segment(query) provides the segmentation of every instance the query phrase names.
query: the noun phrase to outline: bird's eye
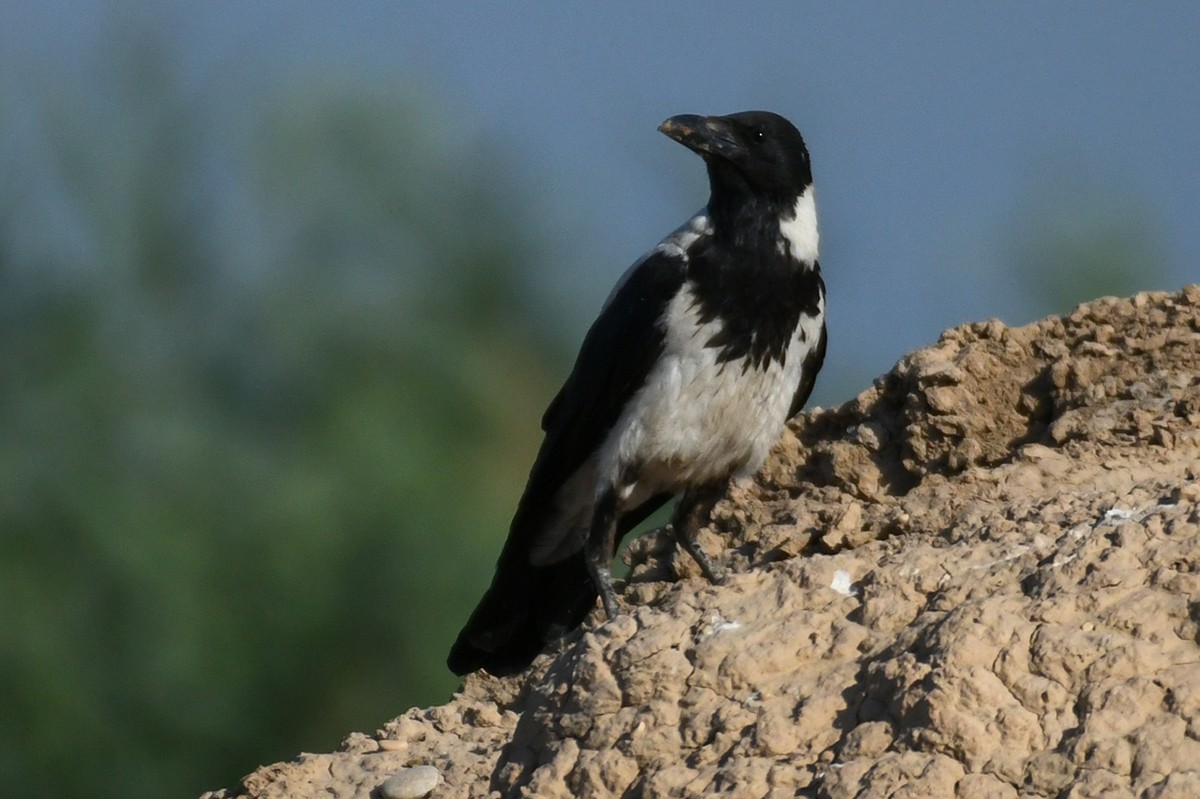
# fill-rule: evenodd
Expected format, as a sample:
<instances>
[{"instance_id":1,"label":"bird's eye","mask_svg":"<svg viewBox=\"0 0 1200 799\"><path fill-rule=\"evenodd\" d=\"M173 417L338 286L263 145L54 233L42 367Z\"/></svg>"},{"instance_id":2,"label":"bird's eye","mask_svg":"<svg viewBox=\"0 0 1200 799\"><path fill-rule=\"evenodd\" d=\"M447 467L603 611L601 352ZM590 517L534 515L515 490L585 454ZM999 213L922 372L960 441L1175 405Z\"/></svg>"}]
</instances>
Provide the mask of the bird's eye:
<instances>
[{"instance_id":1,"label":"bird's eye","mask_svg":"<svg viewBox=\"0 0 1200 799\"><path fill-rule=\"evenodd\" d=\"M761 142L765 141L766 137L765 132L761 129L753 131L752 135L752 139L756 142Z\"/></svg>"}]
</instances>

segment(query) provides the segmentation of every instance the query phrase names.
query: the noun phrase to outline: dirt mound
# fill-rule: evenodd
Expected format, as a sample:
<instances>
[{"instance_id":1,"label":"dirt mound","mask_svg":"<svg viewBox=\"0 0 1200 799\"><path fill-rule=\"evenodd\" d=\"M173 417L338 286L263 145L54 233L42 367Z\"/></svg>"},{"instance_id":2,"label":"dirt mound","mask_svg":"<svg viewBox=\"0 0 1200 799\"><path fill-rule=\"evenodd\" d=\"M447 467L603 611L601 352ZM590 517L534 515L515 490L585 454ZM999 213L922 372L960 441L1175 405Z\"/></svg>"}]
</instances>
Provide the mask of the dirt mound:
<instances>
[{"instance_id":1,"label":"dirt mound","mask_svg":"<svg viewBox=\"0 0 1200 799\"><path fill-rule=\"evenodd\" d=\"M948 331L935 346L912 353L855 400L839 408L809 412L795 424L755 483L735 487L717 509L701 543L733 571L724 587L709 586L663 536L646 536L631 547L632 575L623 599L633 612L603 625L596 616L523 676L503 680L475 674L449 705L406 713L372 737L353 734L338 752L265 767L216 797L379 796L378 786L404 766L428 763L442 774L433 797L489 796L982 797L1200 797L1200 285L1175 293L1097 300L1068 315L1013 329L993 320Z\"/></svg>"}]
</instances>

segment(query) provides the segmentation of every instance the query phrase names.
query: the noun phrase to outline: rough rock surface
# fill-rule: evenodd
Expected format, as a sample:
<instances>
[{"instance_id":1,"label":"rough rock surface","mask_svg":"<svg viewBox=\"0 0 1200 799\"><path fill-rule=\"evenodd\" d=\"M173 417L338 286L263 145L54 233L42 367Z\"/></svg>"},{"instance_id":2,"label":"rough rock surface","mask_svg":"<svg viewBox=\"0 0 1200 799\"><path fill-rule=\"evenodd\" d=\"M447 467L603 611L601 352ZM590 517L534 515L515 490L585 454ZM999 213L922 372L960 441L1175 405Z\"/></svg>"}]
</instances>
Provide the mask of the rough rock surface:
<instances>
[{"instance_id":1,"label":"rough rock surface","mask_svg":"<svg viewBox=\"0 0 1200 799\"><path fill-rule=\"evenodd\" d=\"M795 424L755 483L735 487L716 510L701 543L733 571L725 586L709 586L663 536L649 535L631 546L632 575L623 599L631 613L603 625L596 614L560 648L514 679L472 675L449 705L404 713L373 736L352 734L339 751L268 766L210 797L367 797L401 767L428 763L442 775L431 796L740 797L1198 797L1200 785L1200 285L1176 293L1097 300L1066 316L1012 329L994 320L949 330L934 347L912 353L855 400L835 409L811 411Z\"/></svg>"}]
</instances>

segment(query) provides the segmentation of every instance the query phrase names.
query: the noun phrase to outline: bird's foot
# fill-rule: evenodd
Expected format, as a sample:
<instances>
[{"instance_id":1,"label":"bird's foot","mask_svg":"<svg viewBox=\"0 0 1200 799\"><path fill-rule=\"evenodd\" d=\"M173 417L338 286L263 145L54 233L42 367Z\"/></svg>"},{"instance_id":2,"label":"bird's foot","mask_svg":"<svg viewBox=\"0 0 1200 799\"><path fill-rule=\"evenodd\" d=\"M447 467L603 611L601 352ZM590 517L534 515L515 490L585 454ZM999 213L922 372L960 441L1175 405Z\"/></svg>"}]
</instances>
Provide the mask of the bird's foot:
<instances>
[{"instance_id":1,"label":"bird's foot","mask_svg":"<svg viewBox=\"0 0 1200 799\"><path fill-rule=\"evenodd\" d=\"M598 568L593 571L593 577L608 621L615 619L620 613L620 607L618 603L611 573L607 568Z\"/></svg>"},{"instance_id":2,"label":"bird's foot","mask_svg":"<svg viewBox=\"0 0 1200 799\"><path fill-rule=\"evenodd\" d=\"M594 585L602 600L607 618L610 622L619 615L619 607L617 603L611 572L611 562L616 545L617 511L615 489L609 488L599 497L593 512L592 524L585 547L585 561Z\"/></svg>"},{"instance_id":3,"label":"bird's foot","mask_svg":"<svg viewBox=\"0 0 1200 799\"><path fill-rule=\"evenodd\" d=\"M725 581L725 572L720 566L716 564L697 546L691 554L696 561L702 572L709 582L715 585L722 585Z\"/></svg>"},{"instance_id":4,"label":"bird's foot","mask_svg":"<svg viewBox=\"0 0 1200 799\"><path fill-rule=\"evenodd\" d=\"M615 596L615 594L609 585L609 590L601 592L601 597L606 616L608 621L613 621L620 613L620 608Z\"/></svg>"},{"instance_id":5,"label":"bird's foot","mask_svg":"<svg viewBox=\"0 0 1200 799\"><path fill-rule=\"evenodd\" d=\"M680 547L692 557L699 567L703 575L714 585L720 585L724 583L725 577L724 570L712 561L692 537L681 531L676 525L671 525L674 536Z\"/></svg>"}]
</instances>

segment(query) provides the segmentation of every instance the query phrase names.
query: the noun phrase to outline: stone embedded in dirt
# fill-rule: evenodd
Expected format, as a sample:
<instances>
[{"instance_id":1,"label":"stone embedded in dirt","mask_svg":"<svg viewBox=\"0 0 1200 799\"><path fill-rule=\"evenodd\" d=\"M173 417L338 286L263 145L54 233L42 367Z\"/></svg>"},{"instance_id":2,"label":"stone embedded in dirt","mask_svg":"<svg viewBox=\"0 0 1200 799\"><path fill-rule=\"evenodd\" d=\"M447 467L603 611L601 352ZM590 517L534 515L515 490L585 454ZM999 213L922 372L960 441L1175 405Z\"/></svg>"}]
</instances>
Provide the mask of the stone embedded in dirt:
<instances>
[{"instance_id":1,"label":"stone embedded in dirt","mask_svg":"<svg viewBox=\"0 0 1200 799\"><path fill-rule=\"evenodd\" d=\"M420 799L428 795L437 787L440 777L437 768L425 764L402 769L382 783L379 788L379 793L382 799Z\"/></svg>"},{"instance_id":2,"label":"stone embedded in dirt","mask_svg":"<svg viewBox=\"0 0 1200 799\"><path fill-rule=\"evenodd\" d=\"M420 761L441 771L434 797L536 796L541 797L969 797L1200 796L1200 420L1200 285L1176 293L1101 299L1026 327L1009 328L995 320L951 329L933 346L908 355L857 398L837 408L808 412L793 425L753 484L732 486L700 540L729 573L725 586L709 586L663 536L648 536L630 546L631 575L622 599L630 613L605 624L600 613L516 678L471 675L449 705L405 712L376 736L406 743L404 750L382 751L375 741L353 734L338 752L265 767L211 798L368 796L398 768Z\"/></svg>"}]
</instances>

